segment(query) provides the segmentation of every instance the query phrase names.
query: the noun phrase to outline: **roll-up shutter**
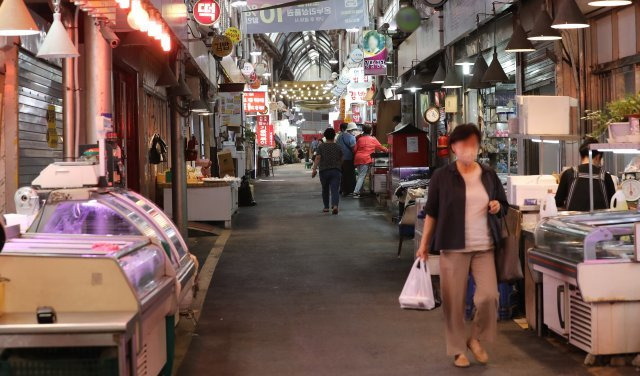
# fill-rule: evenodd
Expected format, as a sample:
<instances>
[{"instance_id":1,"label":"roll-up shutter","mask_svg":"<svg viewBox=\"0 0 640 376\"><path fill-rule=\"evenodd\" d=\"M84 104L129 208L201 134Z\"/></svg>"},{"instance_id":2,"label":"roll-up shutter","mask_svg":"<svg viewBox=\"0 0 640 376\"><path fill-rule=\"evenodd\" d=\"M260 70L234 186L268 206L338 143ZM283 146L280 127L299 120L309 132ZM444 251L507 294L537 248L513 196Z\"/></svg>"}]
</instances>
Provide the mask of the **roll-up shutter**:
<instances>
[{"instance_id":1,"label":"roll-up shutter","mask_svg":"<svg viewBox=\"0 0 640 376\"><path fill-rule=\"evenodd\" d=\"M555 81L555 63L547 57L547 50L553 52L554 48L554 41L549 41L534 45L537 50L526 54L525 59L524 89L523 92L527 92L552 83Z\"/></svg>"},{"instance_id":2,"label":"roll-up shutter","mask_svg":"<svg viewBox=\"0 0 640 376\"><path fill-rule=\"evenodd\" d=\"M18 164L19 186L30 185L32 180L37 177L41 170L49 164L55 161L61 161L63 156L62 135L62 80L61 69L36 58L24 51L20 51L18 69L18 102L19 106L18 139L19 159Z\"/></svg>"}]
</instances>

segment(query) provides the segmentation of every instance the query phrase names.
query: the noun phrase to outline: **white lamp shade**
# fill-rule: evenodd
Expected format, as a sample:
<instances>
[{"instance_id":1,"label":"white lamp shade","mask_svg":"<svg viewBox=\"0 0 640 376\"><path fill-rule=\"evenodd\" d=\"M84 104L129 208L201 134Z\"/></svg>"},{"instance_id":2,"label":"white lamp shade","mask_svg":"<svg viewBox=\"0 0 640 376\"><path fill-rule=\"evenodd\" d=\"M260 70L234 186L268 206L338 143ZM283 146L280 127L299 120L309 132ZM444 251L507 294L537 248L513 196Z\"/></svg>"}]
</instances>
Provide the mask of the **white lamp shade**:
<instances>
[{"instance_id":1,"label":"white lamp shade","mask_svg":"<svg viewBox=\"0 0 640 376\"><path fill-rule=\"evenodd\" d=\"M67 58L78 57L79 55L77 48L75 47L61 21L60 13L53 13L53 22L37 54L37 57L44 58Z\"/></svg>"},{"instance_id":2,"label":"white lamp shade","mask_svg":"<svg viewBox=\"0 0 640 376\"><path fill-rule=\"evenodd\" d=\"M39 30L28 9L23 0L3 0L0 6L0 36L15 36L34 35L39 33Z\"/></svg>"}]
</instances>

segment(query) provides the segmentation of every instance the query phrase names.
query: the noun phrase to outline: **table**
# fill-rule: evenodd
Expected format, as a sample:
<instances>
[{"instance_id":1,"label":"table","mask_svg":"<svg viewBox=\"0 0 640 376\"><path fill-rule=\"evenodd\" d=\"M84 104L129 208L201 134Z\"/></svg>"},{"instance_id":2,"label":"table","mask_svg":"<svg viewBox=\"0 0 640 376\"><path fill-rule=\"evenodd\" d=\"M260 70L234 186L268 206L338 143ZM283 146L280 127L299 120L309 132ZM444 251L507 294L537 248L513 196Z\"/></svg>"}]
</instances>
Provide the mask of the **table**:
<instances>
[{"instance_id":1,"label":"table","mask_svg":"<svg viewBox=\"0 0 640 376\"><path fill-rule=\"evenodd\" d=\"M234 181L217 181L194 184L187 184L187 215L189 221L223 221L226 228L231 228L231 222L232 216L238 211L238 183ZM163 209L170 217L172 213L171 183L157 185L163 190Z\"/></svg>"}]
</instances>

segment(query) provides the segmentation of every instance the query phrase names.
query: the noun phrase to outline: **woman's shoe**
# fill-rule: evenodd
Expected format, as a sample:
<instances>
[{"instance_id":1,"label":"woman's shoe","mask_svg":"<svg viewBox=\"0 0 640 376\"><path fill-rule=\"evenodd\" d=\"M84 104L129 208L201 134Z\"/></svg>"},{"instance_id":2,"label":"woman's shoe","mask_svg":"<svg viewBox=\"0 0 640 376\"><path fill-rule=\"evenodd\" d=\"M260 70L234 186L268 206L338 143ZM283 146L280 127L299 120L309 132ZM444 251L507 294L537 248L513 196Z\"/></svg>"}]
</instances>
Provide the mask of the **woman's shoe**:
<instances>
[{"instance_id":1,"label":"woman's shoe","mask_svg":"<svg viewBox=\"0 0 640 376\"><path fill-rule=\"evenodd\" d=\"M334 206L332 210L332 214L335 215L337 215L339 211L338 207L336 206Z\"/></svg>"},{"instance_id":2,"label":"woman's shoe","mask_svg":"<svg viewBox=\"0 0 640 376\"><path fill-rule=\"evenodd\" d=\"M329 208L324 208L323 211L324 213L328 213L330 211Z\"/></svg>"},{"instance_id":3,"label":"woman's shoe","mask_svg":"<svg viewBox=\"0 0 640 376\"><path fill-rule=\"evenodd\" d=\"M454 357L454 365L457 367L462 368L466 368L470 366L470 363L468 359L465 354L459 354Z\"/></svg>"},{"instance_id":4,"label":"woman's shoe","mask_svg":"<svg viewBox=\"0 0 640 376\"><path fill-rule=\"evenodd\" d=\"M474 357L479 363L483 364L483 365L488 363L489 359L487 352L482 348L478 340L474 339L469 339L467 343L467 346L472 353Z\"/></svg>"}]
</instances>

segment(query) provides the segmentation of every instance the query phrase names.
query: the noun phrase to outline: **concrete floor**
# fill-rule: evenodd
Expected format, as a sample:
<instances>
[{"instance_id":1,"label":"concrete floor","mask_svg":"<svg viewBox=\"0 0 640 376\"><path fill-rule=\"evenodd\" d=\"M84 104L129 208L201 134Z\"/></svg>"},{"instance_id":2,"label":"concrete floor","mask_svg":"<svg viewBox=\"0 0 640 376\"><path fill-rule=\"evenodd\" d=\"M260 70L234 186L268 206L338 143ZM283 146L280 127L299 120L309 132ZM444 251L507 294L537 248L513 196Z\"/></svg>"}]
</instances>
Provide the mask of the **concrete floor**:
<instances>
[{"instance_id":1,"label":"concrete floor","mask_svg":"<svg viewBox=\"0 0 640 376\"><path fill-rule=\"evenodd\" d=\"M376 208L374 199L343 200L339 216L323 215L318 178L311 180L310 171L297 165L277 167L275 177L255 183L258 206L241 209L233 223L233 230L215 270L198 325L177 375L435 375L479 374L494 375L603 375L638 374L630 368L587 368L582 365L584 353L553 339L536 337L533 332L522 330L512 322L500 322L497 343L488 347L492 362L487 366L474 365L468 370L455 369L445 353L442 313L441 309L425 312L400 310L397 299L413 260L412 242L406 242L402 258L396 259L397 234L395 226L389 222L384 211Z\"/></svg>"}]
</instances>

